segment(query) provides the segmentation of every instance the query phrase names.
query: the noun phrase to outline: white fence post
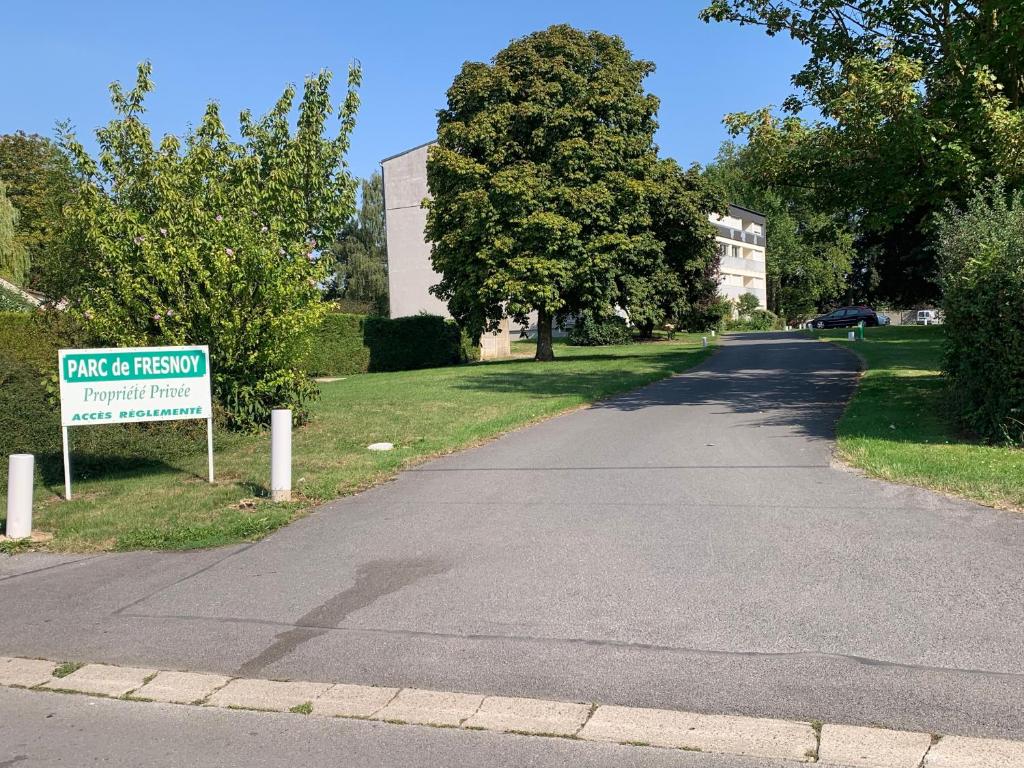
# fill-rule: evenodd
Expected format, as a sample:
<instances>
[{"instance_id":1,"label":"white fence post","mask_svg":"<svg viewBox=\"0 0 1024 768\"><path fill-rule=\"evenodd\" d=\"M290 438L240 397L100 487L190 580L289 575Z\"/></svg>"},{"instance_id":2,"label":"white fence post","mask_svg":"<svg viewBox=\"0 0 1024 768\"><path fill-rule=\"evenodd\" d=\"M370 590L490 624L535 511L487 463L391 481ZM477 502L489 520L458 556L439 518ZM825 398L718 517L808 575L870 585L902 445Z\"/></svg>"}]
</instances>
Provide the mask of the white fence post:
<instances>
[{"instance_id":1,"label":"white fence post","mask_svg":"<svg viewBox=\"0 0 1024 768\"><path fill-rule=\"evenodd\" d=\"M291 501L292 438L292 411L287 409L276 409L272 411L271 428L271 481L272 501L277 502Z\"/></svg>"},{"instance_id":2,"label":"white fence post","mask_svg":"<svg viewBox=\"0 0 1024 768\"><path fill-rule=\"evenodd\" d=\"M12 454L9 458L6 534L10 539L21 539L30 537L32 532L32 518L34 475L34 456L30 454Z\"/></svg>"}]
</instances>

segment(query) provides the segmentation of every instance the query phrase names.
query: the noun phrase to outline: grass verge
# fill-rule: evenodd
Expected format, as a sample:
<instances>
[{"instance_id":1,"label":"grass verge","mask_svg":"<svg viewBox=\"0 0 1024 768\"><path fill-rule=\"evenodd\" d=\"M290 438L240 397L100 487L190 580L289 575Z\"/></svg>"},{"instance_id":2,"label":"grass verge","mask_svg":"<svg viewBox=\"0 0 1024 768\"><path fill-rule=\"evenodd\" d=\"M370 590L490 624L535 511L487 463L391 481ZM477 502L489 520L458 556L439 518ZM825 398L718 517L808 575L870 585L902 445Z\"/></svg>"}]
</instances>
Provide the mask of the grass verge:
<instances>
[{"instance_id":1,"label":"grass verge","mask_svg":"<svg viewBox=\"0 0 1024 768\"><path fill-rule=\"evenodd\" d=\"M866 366L860 385L837 428L837 450L841 459L878 478L920 486L1003 508L1024 509L1024 450L983 444L964 434L958 427L946 400L946 383L940 375L943 338L941 325L867 328L865 341L847 342L847 330L812 332L817 338L848 346L862 357Z\"/></svg>"},{"instance_id":2,"label":"grass verge","mask_svg":"<svg viewBox=\"0 0 1024 768\"><path fill-rule=\"evenodd\" d=\"M55 535L44 548L55 552L141 549L192 549L260 538L323 501L361 490L390 478L402 468L429 457L458 450L523 425L653 381L694 366L711 352L700 347L700 337L680 335L676 341L582 349L559 344L555 362L541 363L520 359L414 371L357 375L324 384L310 423L293 434L293 484L296 500L287 505L269 503L269 435L240 435L221 432L215 436L216 484L206 483L205 433L202 429L168 426L172 439L154 434L149 455L142 457L131 448L119 455L85 456L87 435L71 430L72 466L74 472L77 442L81 462L91 470L73 476L73 501L63 501L62 478L51 469L37 485L33 527ZM391 442L397 447L391 452L370 452L365 447L373 442ZM523 356L534 343L514 343L516 354ZM46 467L59 467L59 462L47 461Z\"/></svg>"}]
</instances>

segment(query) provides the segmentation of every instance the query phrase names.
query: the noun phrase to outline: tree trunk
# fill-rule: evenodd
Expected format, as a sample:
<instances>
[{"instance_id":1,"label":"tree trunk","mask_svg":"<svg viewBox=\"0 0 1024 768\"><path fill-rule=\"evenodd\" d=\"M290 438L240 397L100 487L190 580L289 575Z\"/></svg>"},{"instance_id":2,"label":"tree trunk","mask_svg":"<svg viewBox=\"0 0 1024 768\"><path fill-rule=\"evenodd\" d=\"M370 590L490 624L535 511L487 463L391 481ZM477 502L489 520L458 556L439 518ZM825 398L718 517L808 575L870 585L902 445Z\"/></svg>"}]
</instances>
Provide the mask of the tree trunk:
<instances>
[{"instance_id":1,"label":"tree trunk","mask_svg":"<svg viewBox=\"0 0 1024 768\"><path fill-rule=\"evenodd\" d=\"M640 339L652 339L655 325L653 321L648 321L638 326Z\"/></svg>"},{"instance_id":2,"label":"tree trunk","mask_svg":"<svg viewBox=\"0 0 1024 768\"><path fill-rule=\"evenodd\" d=\"M535 360L540 361L550 361L554 360L552 340L552 335L553 317L546 311L541 308L538 312L538 327L537 346Z\"/></svg>"}]
</instances>

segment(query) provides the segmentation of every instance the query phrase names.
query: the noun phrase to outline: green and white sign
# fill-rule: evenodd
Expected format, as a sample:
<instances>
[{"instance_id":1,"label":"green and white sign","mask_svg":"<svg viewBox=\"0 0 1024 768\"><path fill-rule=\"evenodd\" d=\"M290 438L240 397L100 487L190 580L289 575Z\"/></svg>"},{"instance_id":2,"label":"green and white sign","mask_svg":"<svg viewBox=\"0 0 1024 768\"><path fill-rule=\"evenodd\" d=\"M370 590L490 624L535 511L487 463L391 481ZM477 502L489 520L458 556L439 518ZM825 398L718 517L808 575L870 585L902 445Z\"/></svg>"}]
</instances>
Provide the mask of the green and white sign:
<instances>
[{"instance_id":1,"label":"green and white sign","mask_svg":"<svg viewBox=\"0 0 1024 768\"><path fill-rule=\"evenodd\" d=\"M65 350L59 351L61 416L63 426L147 421L209 418L212 414L208 347L204 346L189 347L165 347Z\"/></svg>"},{"instance_id":2,"label":"green and white sign","mask_svg":"<svg viewBox=\"0 0 1024 768\"><path fill-rule=\"evenodd\" d=\"M59 382L62 424L64 435L66 497L70 499L70 476L68 438L68 427L102 424L191 419L206 419L208 424L209 476L213 483L212 442L212 415L209 352L207 346L71 349L59 350Z\"/></svg>"}]
</instances>

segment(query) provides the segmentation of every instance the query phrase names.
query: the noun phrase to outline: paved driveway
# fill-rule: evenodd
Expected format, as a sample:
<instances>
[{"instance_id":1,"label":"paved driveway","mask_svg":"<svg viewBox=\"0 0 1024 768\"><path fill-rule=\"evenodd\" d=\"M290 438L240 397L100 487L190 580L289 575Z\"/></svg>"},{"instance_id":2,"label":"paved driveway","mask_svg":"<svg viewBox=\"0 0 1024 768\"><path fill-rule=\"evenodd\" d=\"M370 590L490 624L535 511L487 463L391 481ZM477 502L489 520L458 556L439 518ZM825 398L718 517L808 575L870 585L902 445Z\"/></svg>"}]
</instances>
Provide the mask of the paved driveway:
<instances>
[{"instance_id":1,"label":"paved driveway","mask_svg":"<svg viewBox=\"0 0 1024 768\"><path fill-rule=\"evenodd\" d=\"M1024 738L1024 518L913 489L874 481L830 466L832 426L855 385L857 361L839 348L787 333L732 337L699 369L403 473L394 482L331 504L258 544L196 553L133 553L80 558L26 555L0 562L0 653L210 671L258 677L339 681L845 722L970 735ZM481 368L474 386L516 387Z\"/></svg>"}]
</instances>

